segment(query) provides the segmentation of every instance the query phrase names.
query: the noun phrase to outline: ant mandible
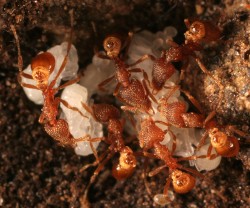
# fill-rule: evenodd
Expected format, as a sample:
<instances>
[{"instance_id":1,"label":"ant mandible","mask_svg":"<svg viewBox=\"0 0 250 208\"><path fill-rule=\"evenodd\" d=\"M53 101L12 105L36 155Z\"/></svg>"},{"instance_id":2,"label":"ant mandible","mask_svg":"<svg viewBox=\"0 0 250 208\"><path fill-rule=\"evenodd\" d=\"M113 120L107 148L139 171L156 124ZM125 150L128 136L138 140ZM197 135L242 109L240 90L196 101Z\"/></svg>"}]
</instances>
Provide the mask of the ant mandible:
<instances>
[{"instance_id":1,"label":"ant mandible","mask_svg":"<svg viewBox=\"0 0 250 208\"><path fill-rule=\"evenodd\" d=\"M122 102L128 104L127 106L123 106L121 107L123 110L135 112L137 111L145 113L149 113L153 111L149 97L155 102L157 102L153 95L149 91L145 82L145 79L148 80L147 75L142 69L138 68L128 69L135 64L129 65L125 64L125 63L119 56L121 49L122 44L120 39L116 35L111 35L106 38L103 43L104 48L107 56L99 55L100 57L105 58L111 59L115 64L116 69L115 74L102 82L98 85L99 89L103 90L103 86L104 86L114 78L117 80L117 84L113 94ZM142 72L144 77L142 82L135 78L131 78L131 72ZM129 38L131 38L132 33L129 33Z\"/></svg>"},{"instance_id":2,"label":"ant mandible","mask_svg":"<svg viewBox=\"0 0 250 208\"><path fill-rule=\"evenodd\" d=\"M18 52L18 70L19 68L18 80L21 86L42 91L44 102L41 114L39 118L39 123L43 124L46 132L62 146L70 146L75 147L76 143L83 140L81 138L77 139L73 138L69 130L68 123L63 119L57 119L58 113L58 107L61 102L64 105L68 108L81 114L81 116L86 117L78 108L70 106L67 102L58 97L55 97L55 94L60 90L66 87L79 81L79 76L75 79L69 81L59 87L55 87L56 82L60 75L63 71L67 62L68 57L71 46L72 32L74 31L71 29L70 37L70 41L68 42L67 51L63 61L54 79L49 83L49 78L55 67L55 57L51 53L47 52L40 53L36 57L32 59L31 65L32 73L31 75L23 72L23 64L20 46L19 39L15 27L11 24L11 29L13 32L16 41ZM28 79L32 79L36 81L36 85L29 84L22 82L22 76ZM71 28L73 24L73 11L70 11L71 21Z\"/></svg>"}]
</instances>

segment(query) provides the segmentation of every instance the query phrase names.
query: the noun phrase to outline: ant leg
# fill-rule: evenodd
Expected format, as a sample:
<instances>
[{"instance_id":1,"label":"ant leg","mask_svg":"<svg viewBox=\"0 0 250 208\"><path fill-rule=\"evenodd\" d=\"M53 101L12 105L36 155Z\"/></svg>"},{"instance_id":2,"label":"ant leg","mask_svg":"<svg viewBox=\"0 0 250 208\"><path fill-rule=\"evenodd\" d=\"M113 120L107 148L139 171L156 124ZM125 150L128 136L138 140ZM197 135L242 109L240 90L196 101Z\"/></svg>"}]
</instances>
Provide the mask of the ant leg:
<instances>
[{"instance_id":1,"label":"ant leg","mask_svg":"<svg viewBox=\"0 0 250 208\"><path fill-rule=\"evenodd\" d=\"M111 152L107 155L106 159L103 160L98 166L91 177L89 183L86 188L84 192L84 198L87 199L87 197L88 191L90 187L94 182L97 176L103 168L105 165L111 158L114 154L115 153Z\"/></svg>"},{"instance_id":2,"label":"ant leg","mask_svg":"<svg viewBox=\"0 0 250 208\"><path fill-rule=\"evenodd\" d=\"M127 65L130 67L131 67L136 65L148 59L152 60L153 61L157 60L156 59L153 55L147 54L145 55L144 55L134 63L132 64Z\"/></svg>"},{"instance_id":3,"label":"ant leg","mask_svg":"<svg viewBox=\"0 0 250 208\"><path fill-rule=\"evenodd\" d=\"M55 100L55 102L58 102L58 104L61 103L66 107L70 109L79 113L82 117L87 118L89 117L86 116L76 107L71 106L68 102L58 97L56 97Z\"/></svg>"},{"instance_id":4,"label":"ant leg","mask_svg":"<svg viewBox=\"0 0 250 208\"><path fill-rule=\"evenodd\" d=\"M197 58L195 59L201 70L206 74L212 79L213 79L220 88L221 89L225 88L224 87L219 80L216 79L207 69L204 65L199 58Z\"/></svg>"},{"instance_id":5,"label":"ant leg","mask_svg":"<svg viewBox=\"0 0 250 208\"><path fill-rule=\"evenodd\" d=\"M217 112L213 111L209 113L204 122L204 125L205 127L207 123L215 117L216 113Z\"/></svg>"},{"instance_id":6,"label":"ant leg","mask_svg":"<svg viewBox=\"0 0 250 208\"><path fill-rule=\"evenodd\" d=\"M185 61L182 67L181 66L180 80L184 80L184 74L187 68L188 68L189 62L190 61Z\"/></svg>"},{"instance_id":7,"label":"ant leg","mask_svg":"<svg viewBox=\"0 0 250 208\"><path fill-rule=\"evenodd\" d=\"M105 55L98 51L96 50L98 49L94 48L94 53L96 57L97 55L97 57L102 59L106 59L110 60L110 58L106 55Z\"/></svg>"},{"instance_id":8,"label":"ant leg","mask_svg":"<svg viewBox=\"0 0 250 208\"><path fill-rule=\"evenodd\" d=\"M227 125L226 128L227 131L232 132L242 137L247 138L250 136L246 133L236 128L235 126L231 125Z\"/></svg>"},{"instance_id":9,"label":"ant leg","mask_svg":"<svg viewBox=\"0 0 250 208\"><path fill-rule=\"evenodd\" d=\"M224 87L219 80L214 77L207 69L204 65L199 58L197 58L195 59L201 70L206 74L212 79L213 79L215 83L219 86L220 89L218 103L217 107L221 105L220 104L222 100L222 91L224 88Z\"/></svg>"},{"instance_id":10,"label":"ant leg","mask_svg":"<svg viewBox=\"0 0 250 208\"><path fill-rule=\"evenodd\" d=\"M98 85L99 90L104 91L105 93L106 90L102 87L104 86L108 83L113 79L115 78L115 75L112 76L103 81L99 84Z\"/></svg>"},{"instance_id":11,"label":"ant leg","mask_svg":"<svg viewBox=\"0 0 250 208\"><path fill-rule=\"evenodd\" d=\"M171 45L170 46L175 48L180 46L178 45L180 44L178 44L172 40L170 39L169 39L166 41L167 45Z\"/></svg>"},{"instance_id":12,"label":"ant leg","mask_svg":"<svg viewBox=\"0 0 250 208\"><path fill-rule=\"evenodd\" d=\"M191 24L189 20L190 19L184 19L184 23L188 30L190 28Z\"/></svg>"},{"instance_id":13,"label":"ant leg","mask_svg":"<svg viewBox=\"0 0 250 208\"><path fill-rule=\"evenodd\" d=\"M20 84L23 88L24 87L32 89L41 90L36 86L34 85L21 82Z\"/></svg>"},{"instance_id":14,"label":"ant leg","mask_svg":"<svg viewBox=\"0 0 250 208\"><path fill-rule=\"evenodd\" d=\"M144 184L146 188L147 193L150 195L152 195L152 193L149 186L147 179L148 174L147 171L148 164L148 160L144 160L143 165L143 176Z\"/></svg>"},{"instance_id":15,"label":"ant leg","mask_svg":"<svg viewBox=\"0 0 250 208\"><path fill-rule=\"evenodd\" d=\"M177 144L177 139L175 135L171 130L166 130L169 132L170 132L173 138L173 141L171 153L173 156L174 151L175 152Z\"/></svg>"},{"instance_id":16,"label":"ant leg","mask_svg":"<svg viewBox=\"0 0 250 208\"><path fill-rule=\"evenodd\" d=\"M152 171L150 171L148 175L149 177L153 177L153 176L158 174L160 172L165 168L168 166L165 164L163 165L159 167L158 167Z\"/></svg>"},{"instance_id":17,"label":"ant leg","mask_svg":"<svg viewBox=\"0 0 250 208\"><path fill-rule=\"evenodd\" d=\"M135 131L136 130L137 130L136 126L136 122L134 118L133 117L129 112L125 111L125 114L128 119L132 125Z\"/></svg>"},{"instance_id":18,"label":"ant leg","mask_svg":"<svg viewBox=\"0 0 250 208\"><path fill-rule=\"evenodd\" d=\"M190 168L186 168L186 167L181 166L179 167L178 168L186 171L191 173L196 176L201 178L205 178L203 177L205 176L196 170Z\"/></svg>"},{"instance_id":19,"label":"ant leg","mask_svg":"<svg viewBox=\"0 0 250 208\"><path fill-rule=\"evenodd\" d=\"M14 25L10 25L10 27L13 33L15 39L18 52L18 65L19 73L22 73L23 67L23 59L21 53L20 44L18 36L15 28Z\"/></svg>"},{"instance_id":20,"label":"ant leg","mask_svg":"<svg viewBox=\"0 0 250 208\"><path fill-rule=\"evenodd\" d=\"M174 86L168 94L168 95L163 98L166 100L167 100L174 94L176 90L180 89L181 88L177 85L175 86Z\"/></svg>"},{"instance_id":21,"label":"ant leg","mask_svg":"<svg viewBox=\"0 0 250 208\"><path fill-rule=\"evenodd\" d=\"M146 93L157 105L158 103L156 99L153 95L149 90L146 84L145 80L143 80L142 83L146 91Z\"/></svg>"},{"instance_id":22,"label":"ant leg","mask_svg":"<svg viewBox=\"0 0 250 208\"><path fill-rule=\"evenodd\" d=\"M98 159L99 160L95 160L93 163L87 164L80 169L80 172L83 172L90 167L98 165L108 154L109 152L109 150L108 150L103 153L102 154Z\"/></svg>"},{"instance_id":23,"label":"ant leg","mask_svg":"<svg viewBox=\"0 0 250 208\"><path fill-rule=\"evenodd\" d=\"M197 147L195 151L197 151L204 145L206 140L208 136L208 131L205 131L204 134L203 134L201 139L198 145L197 146Z\"/></svg>"},{"instance_id":24,"label":"ant leg","mask_svg":"<svg viewBox=\"0 0 250 208\"><path fill-rule=\"evenodd\" d=\"M80 76L76 76L78 77L72 80L70 80L65 83L57 88L56 87L56 91L58 91L67 87L68 86L69 86L80 81Z\"/></svg>"},{"instance_id":25,"label":"ant leg","mask_svg":"<svg viewBox=\"0 0 250 208\"><path fill-rule=\"evenodd\" d=\"M128 32L128 38L126 38L124 45L123 43L123 48L125 48L124 57L124 59L127 59L128 57L129 46L130 46L133 34L133 32Z\"/></svg>"},{"instance_id":26,"label":"ant leg","mask_svg":"<svg viewBox=\"0 0 250 208\"><path fill-rule=\"evenodd\" d=\"M168 200L169 200L168 195L168 190L170 186L171 182L171 178L169 177L168 177L166 182L166 186L165 184L163 194L165 195Z\"/></svg>"},{"instance_id":27,"label":"ant leg","mask_svg":"<svg viewBox=\"0 0 250 208\"><path fill-rule=\"evenodd\" d=\"M125 111L130 111L134 113L138 112L137 111L141 112L140 109L137 108L132 106L121 106L121 109Z\"/></svg>"},{"instance_id":28,"label":"ant leg","mask_svg":"<svg viewBox=\"0 0 250 208\"><path fill-rule=\"evenodd\" d=\"M81 103L83 107L87 112L91 114L91 115L95 120L95 121L99 122L96 120L96 118L92 110L89 106L82 102Z\"/></svg>"},{"instance_id":29,"label":"ant leg","mask_svg":"<svg viewBox=\"0 0 250 208\"><path fill-rule=\"evenodd\" d=\"M121 96L118 96L119 91L121 84L119 83L118 82L113 93L113 96L117 97L117 98Z\"/></svg>"},{"instance_id":30,"label":"ant leg","mask_svg":"<svg viewBox=\"0 0 250 208\"><path fill-rule=\"evenodd\" d=\"M218 154L212 154L212 151L213 147L210 143L208 150L207 151L207 158L210 158L208 159L212 160L219 156Z\"/></svg>"},{"instance_id":31,"label":"ant leg","mask_svg":"<svg viewBox=\"0 0 250 208\"><path fill-rule=\"evenodd\" d=\"M204 113L200 104L188 91L181 89L181 93L182 91L188 98L191 102L199 111L199 112L203 114Z\"/></svg>"},{"instance_id":32,"label":"ant leg","mask_svg":"<svg viewBox=\"0 0 250 208\"><path fill-rule=\"evenodd\" d=\"M152 86L151 85L147 74L143 69L139 68L135 68L127 70L130 72L136 72L134 73L141 72L142 72L144 79L145 81L146 79L146 81L151 88Z\"/></svg>"},{"instance_id":33,"label":"ant leg","mask_svg":"<svg viewBox=\"0 0 250 208\"><path fill-rule=\"evenodd\" d=\"M70 33L70 37L68 43L66 54L62 63L55 77L51 82L49 86L49 88L51 88L52 89L56 83L57 80L60 75L63 71L67 63L68 58L71 47L71 43L73 34L73 10L71 10L70 13L71 29Z\"/></svg>"},{"instance_id":34,"label":"ant leg","mask_svg":"<svg viewBox=\"0 0 250 208\"><path fill-rule=\"evenodd\" d=\"M156 119L155 123L158 123L169 127L170 126L172 125L163 121L157 120Z\"/></svg>"}]
</instances>

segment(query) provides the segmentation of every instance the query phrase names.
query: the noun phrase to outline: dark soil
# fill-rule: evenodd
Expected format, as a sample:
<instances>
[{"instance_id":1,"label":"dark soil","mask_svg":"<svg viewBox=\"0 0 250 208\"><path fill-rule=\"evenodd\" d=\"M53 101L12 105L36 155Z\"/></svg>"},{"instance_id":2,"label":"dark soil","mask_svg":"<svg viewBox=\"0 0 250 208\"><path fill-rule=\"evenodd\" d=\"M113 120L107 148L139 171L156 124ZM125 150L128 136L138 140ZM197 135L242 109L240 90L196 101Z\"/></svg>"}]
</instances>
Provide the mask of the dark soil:
<instances>
[{"instance_id":1,"label":"dark soil","mask_svg":"<svg viewBox=\"0 0 250 208\"><path fill-rule=\"evenodd\" d=\"M73 150L58 146L44 131L42 126L38 122L41 106L37 106L28 100L17 81L18 71L16 67L17 59L16 46L9 25L15 24L21 43L21 48L25 66L29 63L32 57L38 52L59 43L66 39L65 35L70 28L68 10L73 9L75 18L73 43L77 46L80 64L82 70L90 62L94 47L101 48L101 42L105 35L113 31L122 31L126 33L137 28L146 29L153 31L161 30L167 25L172 25L176 27L179 33L176 39L177 43L182 43L185 29L183 19L193 17L211 20L219 25L224 33L223 42L209 47L202 52L202 59L211 72L221 80L224 85L233 90L225 91L222 104L216 117L224 124L237 124L239 129L249 132L250 118L250 108L241 100L249 100L249 56L249 25L250 20L249 11L243 5L248 1L241 1L242 5L229 0L221 1L172 1L123 0L105 1L70 1L59 0L49 1L36 1L0 0L1 14L0 25L1 29L0 34L0 150L1 154L0 165L0 207L10 208L17 207L29 208L34 207L73 208L84 207L82 200L84 191L94 169L83 172L79 172L82 166L93 161L93 156L83 158L76 155ZM241 149L239 155L235 158L223 160L217 169L204 174L205 178L198 181L196 187L189 193L185 195L177 195L170 207L220 207L249 207L250 201L250 152L248 140L241 138ZM145 188L142 176L143 167L141 159L133 176L125 181L117 182L111 175L111 162L106 166L90 189L89 196L91 207L139 207L157 207ZM209 112L216 104L217 90L207 90L210 82L198 69L196 73L186 74L183 86L191 91ZM162 173L148 180L153 193L161 193L167 177ZM159 163L152 160L150 164L150 169L156 168ZM243 79L243 84L236 81L239 77ZM212 83L212 88L216 89L216 85ZM100 147L101 151L106 147Z\"/></svg>"}]
</instances>

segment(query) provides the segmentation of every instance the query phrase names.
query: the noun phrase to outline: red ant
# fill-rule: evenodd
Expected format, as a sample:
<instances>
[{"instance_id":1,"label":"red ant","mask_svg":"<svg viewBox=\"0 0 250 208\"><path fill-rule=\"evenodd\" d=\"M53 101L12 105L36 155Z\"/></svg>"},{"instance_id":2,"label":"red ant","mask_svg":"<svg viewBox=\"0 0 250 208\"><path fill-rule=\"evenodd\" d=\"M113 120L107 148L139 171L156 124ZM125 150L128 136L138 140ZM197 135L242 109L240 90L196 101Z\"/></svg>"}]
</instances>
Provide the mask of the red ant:
<instances>
[{"instance_id":1,"label":"red ant","mask_svg":"<svg viewBox=\"0 0 250 208\"><path fill-rule=\"evenodd\" d=\"M196 181L194 177L188 173L181 171L183 170L191 173L199 177L203 177L203 175L196 171L192 169L186 168L179 164L178 162L182 160L189 160L189 158L175 158L172 156L176 148L176 139L174 134L172 132L173 138L173 144L171 152L165 145L160 144L164 139L165 135L169 130L164 131L156 125L157 121L153 121L152 117L142 121L141 125L141 129L139 133L138 140L139 138L140 147L143 148L143 154L151 158L158 158L164 161L164 165L157 168L149 173L150 178L151 177L157 174L163 169L167 167L169 168L170 177L168 178L163 192L166 202L169 201L168 194L168 189L172 181L174 190L178 193L184 194L190 191L195 185L195 181ZM145 151L153 148L154 152L153 155ZM198 158L201 156L197 157Z\"/></svg>"},{"instance_id":2,"label":"red ant","mask_svg":"<svg viewBox=\"0 0 250 208\"><path fill-rule=\"evenodd\" d=\"M207 153L206 157L212 159L216 157L216 155L211 155L212 147L214 147L217 153L222 156L227 157L233 157L237 155L239 150L239 144L238 140L234 137L228 136L229 133L234 132L241 136L246 136L246 134L232 126L228 125L224 127L219 125L213 117L215 116L215 111L211 112L206 119L199 104L188 92L184 91L184 92L195 106L196 106L200 113L186 113L186 108L185 104L181 101L177 101L172 103L167 102L169 98L174 92L174 91L180 87L177 86L170 91L169 95L159 101L160 105L159 105L158 109L163 117L166 118L166 124L169 125L169 124L180 128L192 128L196 127L205 129L205 132L197 148L197 150L204 144L207 137L209 135L211 143ZM225 129L222 131L218 129Z\"/></svg>"},{"instance_id":3,"label":"red ant","mask_svg":"<svg viewBox=\"0 0 250 208\"><path fill-rule=\"evenodd\" d=\"M75 107L70 106L66 101L54 96L60 90L66 87L79 81L79 76L75 79L71 80L60 86L55 88L54 87L58 78L63 71L67 62L68 57L71 45L72 33L72 29L70 35L70 40L68 43L67 51L63 61L54 79L48 84L49 77L53 71L55 66L55 58L52 54L48 52L44 52L39 54L34 58L33 58L31 63L32 75L23 72L23 64L19 40L15 27L12 24L11 27L16 41L18 52L18 64L19 72L18 79L21 85L21 86L42 91L44 99L44 103L43 105L42 112L39 118L39 123L43 124L46 132L62 146L71 146L73 147L77 144L75 143L83 140L81 138L77 139L73 138L69 130L68 123L63 119L58 119L58 107L61 102L64 105L68 108L79 113L84 117L86 117L80 110ZM22 76L28 79L32 79L36 81L36 85L28 84L22 82ZM71 25L73 25L73 14L74 13L70 12L71 18Z\"/></svg>"},{"instance_id":4,"label":"red ant","mask_svg":"<svg viewBox=\"0 0 250 208\"><path fill-rule=\"evenodd\" d=\"M223 87L221 83L215 78L213 76L206 68L202 63L198 57L196 56L195 51L199 51L203 49L201 43L215 41L219 39L221 35L220 29L207 21L194 21L191 25L188 19L185 19L184 21L188 29L188 30L185 34L185 39L186 39L184 44L180 45L172 41L167 42L172 46L167 50L163 51L160 58L156 58L151 55L145 55L142 57L135 63L133 65L137 64L147 59L151 59L154 63L152 71L152 83L151 87L154 93L155 94L163 88L165 83L174 73L176 69L172 62L183 62L183 66L182 66L180 79L183 80L183 74L184 70L188 67L189 61L190 56L194 58L203 72L213 79L218 85L222 89Z\"/></svg>"},{"instance_id":5,"label":"red ant","mask_svg":"<svg viewBox=\"0 0 250 208\"><path fill-rule=\"evenodd\" d=\"M199 104L187 91L183 91L185 94L200 112L201 113L186 113L186 108L185 103L181 101L177 101L172 103L168 103L168 100L174 92L176 90L180 87L177 86L171 90L167 96L159 101L160 105L159 105L158 109L161 114L166 120L166 124L169 125L169 124L180 128L204 128L205 132L198 146L197 150L204 144L206 139L209 134L210 137L211 145L208 149L208 153L207 153L206 157L213 159L217 155L211 155L212 147L214 147L217 153L222 156L227 157L232 157L237 155L239 150L239 145L238 140L234 137L226 135L231 132L235 132L241 136L247 136L244 132L237 130L235 127L228 125L224 127L219 125L213 117L215 116L215 111L212 111L206 119ZM218 129L224 129L225 133Z\"/></svg>"},{"instance_id":6,"label":"red ant","mask_svg":"<svg viewBox=\"0 0 250 208\"><path fill-rule=\"evenodd\" d=\"M107 104L93 104L91 108L86 105L82 103L83 107L91 114L95 120L101 123L107 123L108 136L103 138L89 138L88 141L93 142L102 140L109 145L108 149L93 163L85 166L80 170L83 171L89 167L99 164L93 174L87 187L85 191L85 197L87 197L87 193L89 188L94 181L97 176L107 162L113 157L115 153L120 153L119 161L113 165L112 172L113 177L118 180L122 180L127 178L131 176L135 169L136 165L136 159L132 149L124 144L124 139L122 135L123 128L124 124L124 120L120 120L120 112L115 106Z\"/></svg>"},{"instance_id":7,"label":"red ant","mask_svg":"<svg viewBox=\"0 0 250 208\"><path fill-rule=\"evenodd\" d=\"M121 49L121 40L117 36L113 35L114 36L109 36L104 40L103 45L106 52L107 56L99 55L100 57L105 58L112 59L115 64L116 69L115 74L102 82L98 85L99 89L103 90L103 86L110 82L115 77L117 81L117 84L113 94L122 102L128 104L128 106L122 106L121 108L126 111L130 111L134 112L139 111L139 112L148 113L153 110L151 104L151 102L148 96L150 96L153 101L157 102L153 96L149 91L144 80L142 82L135 78L131 78L131 72L142 72L145 80L147 79L147 75L142 69L138 68L128 69L135 64L129 65L125 64L123 60L119 56ZM131 33L128 34L131 36Z\"/></svg>"}]
</instances>

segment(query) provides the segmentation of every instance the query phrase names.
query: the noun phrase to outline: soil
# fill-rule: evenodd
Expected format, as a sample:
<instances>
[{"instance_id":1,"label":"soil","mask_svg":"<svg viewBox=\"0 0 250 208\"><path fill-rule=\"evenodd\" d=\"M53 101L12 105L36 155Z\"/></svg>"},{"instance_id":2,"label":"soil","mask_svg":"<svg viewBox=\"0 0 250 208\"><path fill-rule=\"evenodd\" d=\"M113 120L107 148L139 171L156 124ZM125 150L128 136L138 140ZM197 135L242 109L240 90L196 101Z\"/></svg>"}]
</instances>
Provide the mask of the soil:
<instances>
[{"instance_id":1,"label":"soil","mask_svg":"<svg viewBox=\"0 0 250 208\"><path fill-rule=\"evenodd\" d=\"M74 35L72 41L77 47L81 72L91 60L95 47L101 48L101 42L106 34L116 31L125 33L141 29L146 29L154 32L162 29L167 25L172 25L177 28L178 34L175 41L182 43L184 39L183 33L186 29L182 19L189 18L199 18L213 21L223 30L223 36L222 41L206 48L201 52L201 58L212 74L220 80L226 89L223 94L223 99L217 114L217 119L224 124L237 125L237 128L249 133L250 118L249 99L250 76L249 71L249 25L250 21L249 12L249 2L244 0L239 3L231 0L189 1L157 1L137 0L127 1L123 0L107 1L69 1L59 0L47 1L43 0L37 1L0 0L0 6L2 10L0 21L0 68L0 150L1 154L0 165L0 207L10 208L15 207L77 208L86 206L83 202L83 193L93 172L93 167L81 173L80 168L94 160L93 156L85 157L77 156L72 149L60 147L47 135L38 121L42 106L37 106L27 99L21 87L17 81L17 54L15 42L9 27L11 23L16 27L20 40L24 66L28 65L32 57L40 51L62 42L70 29L69 10L74 9ZM240 138L240 154L235 158L228 159L224 158L218 168L204 174L206 178L198 180L196 186L190 193L183 195L175 194L175 200L168 207L216 207L248 208L250 203L250 159L249 139ZM88 195L90 206L95 208L104 207L158 207L146 191L142 175L143 167L143 157L138 162L137 168L133 176L125 181L116 181L111 175L112 161L106 165L91 188ZM218 91L218 86L202 73L194 68L194 72L186 73L182 86L190 90L208 112L217 105ZM148 179L152 193L161 193L166 181L166 174L162 173ZM154 160L150 160L150 170L161 164ZM99 149L101 153L107 147L103 145Z\"/></svg>"}]
</instances>

